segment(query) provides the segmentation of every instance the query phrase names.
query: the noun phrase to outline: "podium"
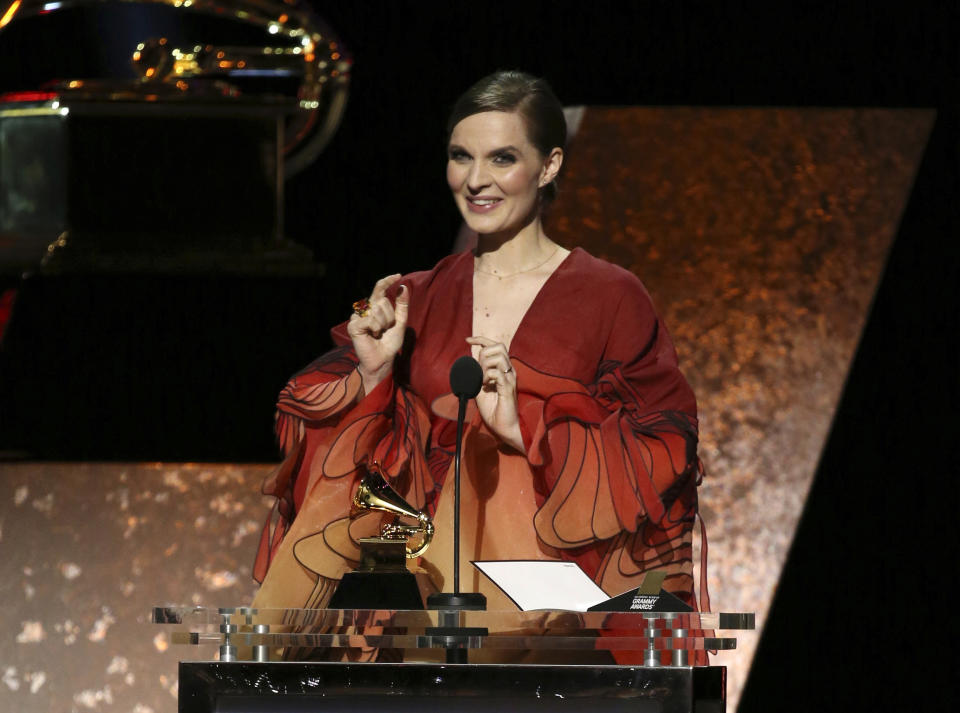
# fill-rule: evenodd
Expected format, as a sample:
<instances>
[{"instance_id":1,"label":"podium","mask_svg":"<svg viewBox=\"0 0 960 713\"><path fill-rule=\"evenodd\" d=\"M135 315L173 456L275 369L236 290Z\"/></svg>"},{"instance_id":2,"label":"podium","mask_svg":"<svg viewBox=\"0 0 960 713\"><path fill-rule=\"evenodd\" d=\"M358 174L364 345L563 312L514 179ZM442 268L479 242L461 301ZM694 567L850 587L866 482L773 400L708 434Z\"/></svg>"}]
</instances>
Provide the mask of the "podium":
<instances>
[{"instance_id":1,"label":"podium","mask_svg":"<svg viewBox=\"0 0 960 713\"><path fill-rule=\"evenodd\" d=\"M716 631L753 629L754 614L536 611L426 611L217 609L198 607L157 607L153 612L152 622L173 628L168 635L173 644L212 648L219 653L216 660L181 661L179 668L179 712L184 713L275 711L361 712L366 711L558 711L712 713L725 711L725 667L690 665L696 651L734 649L736 638L716 635ZM273 660L278 647L302 650L352 648L404 649L405 663L355 663ZM455 664L415 661L426 656L436 658L450 647L466 649L472 663ZM612 652L633 652L642 656L643 665L614 665ZM448 623L453 615L464 636L431 634L441 621ZM524 659L535 663L504 663ZM479 663L480 658L500 663Z\"/></svg>"},{"instance_id":2,"label":"podium","mask_svg":"<svg viewBox=\"0 0 960 713\"><path fill-rule=\"evenodd\" d=\"M388 664L184 662L180 664L179 709L181 713L297 712L326 713L403 713L454 712L461 713L582 711L592 713L722 713L725 709L724 667L643 668L639 667L556 665Z\"/></svg>"}]
</instances>

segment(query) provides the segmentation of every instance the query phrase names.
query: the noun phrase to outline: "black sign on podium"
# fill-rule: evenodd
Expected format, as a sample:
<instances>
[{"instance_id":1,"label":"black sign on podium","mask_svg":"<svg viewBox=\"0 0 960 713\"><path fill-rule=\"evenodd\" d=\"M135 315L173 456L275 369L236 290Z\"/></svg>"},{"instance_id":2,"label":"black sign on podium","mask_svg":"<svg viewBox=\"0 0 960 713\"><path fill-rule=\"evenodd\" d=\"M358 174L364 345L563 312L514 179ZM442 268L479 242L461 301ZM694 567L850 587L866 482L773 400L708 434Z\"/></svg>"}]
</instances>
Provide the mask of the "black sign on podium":
<instances>
[{"instance_id":1,"label":"black sign on podium","mask_svg":"<svg viewBox=\"0 0 960 713\"><path fill-rule=\"evenodd\" d=\"M661 571L654 571L648 573L640 587L626 592L588 608L588 611L608 611L675 613L692 612L692 608L673 594L661 588L666 575Z\"/></svg>"}]
</instances>

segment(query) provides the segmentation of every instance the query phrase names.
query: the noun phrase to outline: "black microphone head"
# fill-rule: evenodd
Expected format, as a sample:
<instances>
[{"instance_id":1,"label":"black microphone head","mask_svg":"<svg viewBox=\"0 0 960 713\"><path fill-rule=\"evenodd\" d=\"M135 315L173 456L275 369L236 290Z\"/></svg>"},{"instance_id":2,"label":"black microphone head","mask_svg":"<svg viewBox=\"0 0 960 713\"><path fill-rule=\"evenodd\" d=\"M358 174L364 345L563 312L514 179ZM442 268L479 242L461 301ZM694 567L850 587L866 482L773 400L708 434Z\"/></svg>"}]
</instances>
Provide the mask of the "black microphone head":
<instances>
[{"instance_id":1,"label":"black microphone head","mask_svg":"<svg viewBox=\"0 0 960 713\"><path fill-rule=\"evenodd\" d=\"M478 362L472 356L463 356L455 361L450 371L450 384L452 393L463 400L475 397L479 392L482 385L483 375L482 370Z\"/></svg>"}]
</instances>

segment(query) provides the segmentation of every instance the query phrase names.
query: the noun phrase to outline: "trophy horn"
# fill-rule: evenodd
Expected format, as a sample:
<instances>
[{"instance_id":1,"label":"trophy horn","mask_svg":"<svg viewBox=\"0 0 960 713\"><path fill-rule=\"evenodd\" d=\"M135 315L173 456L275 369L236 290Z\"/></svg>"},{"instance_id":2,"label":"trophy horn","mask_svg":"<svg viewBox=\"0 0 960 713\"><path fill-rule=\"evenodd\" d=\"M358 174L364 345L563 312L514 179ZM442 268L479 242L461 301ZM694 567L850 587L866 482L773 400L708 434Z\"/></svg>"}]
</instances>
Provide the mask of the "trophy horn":
<instances>
[{"instance_id":1,"label":"trophy horn","mask_svg":"<svg viewBox=\"0 0 960 713\"><path fill-rule=\"evenodd\" d=\"M406 558L416 558L423 554L431 543L434 532L434 526L429 515L416 509L404 500L386 481L375 462L374 469L369 469L360 482L353 498L354 512L374 510L391 513L397 517L405 517L416 521L417 525L405 525L395 521L384 525L381 530L381 537L390 540L406 540ZM418 535L422 536L422 542L417 548L410 548L409 539Z\"/></svg>"}]
</instances>

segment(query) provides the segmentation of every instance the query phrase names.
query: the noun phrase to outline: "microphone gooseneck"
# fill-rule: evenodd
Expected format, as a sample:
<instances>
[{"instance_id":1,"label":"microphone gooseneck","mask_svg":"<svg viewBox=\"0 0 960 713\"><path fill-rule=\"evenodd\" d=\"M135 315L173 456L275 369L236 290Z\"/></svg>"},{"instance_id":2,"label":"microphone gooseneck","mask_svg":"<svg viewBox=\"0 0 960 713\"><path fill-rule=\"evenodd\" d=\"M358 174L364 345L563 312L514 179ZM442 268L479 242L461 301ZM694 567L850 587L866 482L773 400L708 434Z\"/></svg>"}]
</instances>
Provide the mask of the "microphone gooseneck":
<instances>
[{"instance_id":1,"label":"microphone gooseneck","mask_svg":"<svg viewBox=\"0 0 960 713\"><path fill-rule=\"evenodd\" d=\"M454 482L454 575L453 592L436 592L428 596L428 608L438 610L438 626L426 628L426 635L439 637L446 649L448 663L468 663L467 649L462 648L463 637L474 636L485 636L489 633L486 627L463 627L458 613L465 610L486 610L486 597L480 592L460 593L460 482L462 438L467 402L478 394L482 385L483 373L479 363L469 355L458 359L453 365L450 372L451 391L458 397L459 403L454 464L455 473Z\"/></svg>"},{"instance_id":2,"label":"microphone gooseneck","mask_svg":"<svg viewBox=\"0 0 960 713\"><path fill-rule=\"evenodd\" d=\"M478 394L482 385L483 374L479 364L472 356L463 356L455 361L450 372L450 384L452 393L458 397L459 401L454 461L455 472L454 495L455 504L454 519L454 594L460 594L460 557L460 483L462 436L467 402Z\"/></svg>"}]
</instances>

